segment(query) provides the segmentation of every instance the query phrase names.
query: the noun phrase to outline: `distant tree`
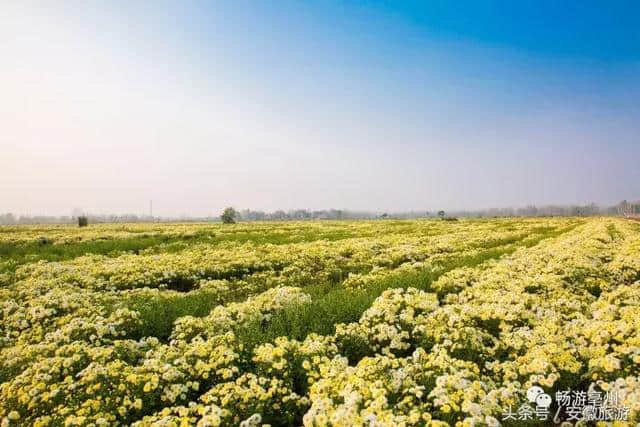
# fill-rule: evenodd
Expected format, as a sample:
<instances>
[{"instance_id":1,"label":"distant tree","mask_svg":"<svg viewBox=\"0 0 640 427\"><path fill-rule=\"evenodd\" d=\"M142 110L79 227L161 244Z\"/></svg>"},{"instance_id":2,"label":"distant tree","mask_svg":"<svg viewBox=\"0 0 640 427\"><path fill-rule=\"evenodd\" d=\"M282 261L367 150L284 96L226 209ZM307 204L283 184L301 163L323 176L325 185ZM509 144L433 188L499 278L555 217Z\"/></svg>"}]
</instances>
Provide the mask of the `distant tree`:
<instances>
[{"instance_id":1,"label":"distant tree","mask_svg":"<svg viewBox=\"0 0 640 427\"><path fill-rule=\"evenodd\" d=\"M388 216L388 213L383 213L381 216L381 218L388 218L389 214Z\"/></svg>"},{"instance_id":2,"label":"distant tree","mask_svg":"<svg viewBox=\"0 0 640 427\"><path fill-rule=\"evenodd\" d=\"M88 224L88 220L87 216L79 216L78 219L78 226L81 227L86 227Z\"/></svg>"},{"instance_id":3,"label":"distant tree","mask_svg":"<svg viewBox=\"0 0 640 427\"><path fill-rule=\"evenodd\" d=\"M226 207L221 215L221 219L224 224L233 224L236 222L237 212L233 207Z\"/></svg>"},{"instance_id":4,"label":"distant tree","mask_svg":"<svg viewBox=\"0 0 640 427\"><path fill-rule=\"evenodd\" d=\"M440 218L444 218L445 214L445 211L444 210L440 210L439 212L438 210L438 215Z\"/></svg>"}]
</instances>

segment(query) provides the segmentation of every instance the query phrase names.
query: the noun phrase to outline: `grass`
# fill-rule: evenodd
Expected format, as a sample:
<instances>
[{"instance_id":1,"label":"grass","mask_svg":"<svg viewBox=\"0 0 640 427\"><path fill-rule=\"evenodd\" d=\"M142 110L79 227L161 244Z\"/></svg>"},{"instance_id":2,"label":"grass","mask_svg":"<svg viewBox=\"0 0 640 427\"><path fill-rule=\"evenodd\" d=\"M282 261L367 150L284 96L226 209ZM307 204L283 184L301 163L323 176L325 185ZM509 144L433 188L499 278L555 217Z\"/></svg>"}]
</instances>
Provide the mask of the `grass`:
<instances>
[{"instance_id":1,"label":"grass","mask_svg":"<svg viewBox=\"0 0 640 427\"><path fill-rule=\"evenodd\" d=\"M431 283L443 274L454 269L464 267L473 267L514 252L519 247L530 247L545 239L556 237L575 228L576 225L557 230L547 230L534 238L529 238L520 245L512 242L503 246L491 247L478 254L464 256L441 264L436 272L428 269L412 272L405 272L385 277L363 289L348 289L336 284L333 288L327 285L311 286L305 289L312 297L312 302L290 307L275 314L266 325L261 322L253 322L237 330L237 334L248 349L270 341L280 336L301 340L311 333L325 335L334 334L336 324L358 321L366 309L387 289L412 287L431 292Z\"/></svg>"},{"instance_id":2,"label":"grass","mask_svg":"<svg viewBox=\"0 0 640 427\"><path fill-rule=\"evenodd\" d=\"M329 335L335 333L335 324L357 322L362 315L384 291L394 288L406 288L411 287L427 291L431 291L430 284L447 271L464 266L474 266L503 255L512 249L493 248L472 257L464 257L441 265L437 272L429 269L413 272L404 272L400 274L389 276L368 285L362 289L350 289L337 285L326 293L326 287L316 287L305 291L312 295L317 294L310 303L293 306L276 313L266 325L258 322L251 323L237 331L241 341L249 348L271 341L279 336L285 336L295 339L301 340L311 333L317 333L323 335Z\"/></svg>"},{"instance_id":3,"label":"grass","mask_svg":"<svg viewBox=\"0 0 640 427\"><path fill-rule=\"evenodd\" d=\"M304 289L312 298L309 303L292 306L273 315L269 322L253 322L240 328L236 331L240 339L248 349L273 340L279 336L284 336L301 340L311 333L326 335L334 333L336 324L343 323L356 322L378 297L387 289L412 287L430 292L430 284L447 271L463 267L475 267L493 259L512 253L520 247L530 247L545 239L556 237L578 226L575 225L561 229L541 229L539 234L516 240L512 238L491 242L478 254L463 256L440 264L437 271L427 269L390 275L372 283L363 289L347 289L339 283L319 283L308 285ZM204 290L196 290L183 294L137 296L130 299L127 305L141 314L142 327L135 333L135 337L152 336L165 340L170 336L174 321L180 317L189 315L199 317L205 316L222 301L215 294ZM225 302L244 299L246 295L239 295Z\"/></svg>"},{"instance_id":4,"label":"grass","mask_svg":"<svg viewBox=\"0 0 640 427\"><path fill-rule=\"evenodd\" d=\"M226 233L216 237L211 243L222 242L229 242L244 243L249 242L257 244L284 244L308 242L320 240L335 241L355 237L352 232L339 230L337 231L324 232L310 231L306 231L302 233L275 233L253 232L246 232Z\"/></svg>"},{"instance_id":5,"label":"grass","mask_svg":"<svg viewBox=\"0 0 640 427\"><path fill-rule=\"evenodd\" d=\"M518 247L530 247L545 239L556 237L569 231L578 224L560 229L540 228L537 233L526 237L499 239L485 245L480 253L461 257L442 263L436 272L429 269L393 274L370 284L365 289L347 289L339 283L318 283L309 285L303 288L312 298L310 303L290 307L275 314L267 324L260 322L251 323L241 328L236 332L248 348L271 341L280 335L296 339L304 339L310 332L326 335L334 333L336 324L358 321L364 311L387 289L412 287L429 291L431 283L447 271L463 267L473 267L514 252ZM171 334L173 323L177 318L189 315L199 317L206 315L221 302L213 293L200 290L177 295L139 296L129 300L129 307L139 312L141 316L142 326L136 335L143 336L154 336L165 341ZM237 295L235 299L224 301L243 300L247 295Z\"/></svg>"},{"instance_id":6,"label":"grass","mask_svg":"<svg viewBox=\"0 0 640 427\"><path fill-rule=\"evenodd\" d=\"M433 293L432 283L446 272L463 267L476 267L514 252L520 248L534 246L543 240L560 236L582 223L578 221L572 225L562 228L538 227L529 234L494 240L474 247L481 251L472 255L451 253L449 258L437 265L436 269L425 269L413 271L399 270L370 284L364 289L348 289L341 284L346 275L340 271L338 280L309 284L302 289L311 296L311 302L291 306L274 314L269 321L251 322L234 330L243 346L248 355L256 346L270 342L281 335L301 341L311 333L333 335L337 324L357 322L362 315L383 292L389 289L412 287ZM189 238L179 238L143 236L135 238L104 241L78 242L65 245L56 245L35 243L16 249L15 244L11 249L4 248L6 254L14 259L31 263L35 249L39 257L51 261L70 259L88 253L112 254L145 249L178 251L197 242L215 244L223 242L267 244L281 244L319 240L337 240L352 237L350 233L340 231L295 233L290 235L280 232L266 234L253 232L239 231L226 233L202 235ZM166 342L171 333L176 319L185 316L204 317L219 304L243 300L248 296L240 291L222 300L216 292L203 289L196 289L188 292L179 293L173 292L148 293L144 291L128 298L124 304L140 313L141 326L127 338L138 339L148 335ZM355 341L342 350L351 363L357 363L369 350ZM494 334L498 334L497 324L487 321L480 326ZM464 360L471 360L478 355L470 351L458 356ZM302 395L306 394L306 383L295 386L295 391ZM298 414L291 424L300 425L302 415ZM609 234L617 234L614 226ZM0 257L4 254L0 245ZM399 227L406 225L399 222Z\"/></svg>"},{"instance_id":7,"label":"grass","mask_svg":"<svg viewBox=\"0 0 640 427\"><path fill-rule=\"evenodd\" d=\"M513 237L498 239L484 245L483 250L480 254L458 258L441 265L438 274L426 269L421 271L398 273L371 284L366 289L356 290L344 288L340 283L347 275L341 272L339 281L320 282L307 285L303 289L313 298L311 303L293 307L276 314L267 326L255 324L250 325L238 333L244 336L248 343L260 344L278 336L287 336L302 340L311 332L323 334L332 334L336 324L357 321L363 313L385 289L413 287L428 290L430 283L446 271L463 266L474 266L512 252L519 246L534 244L542 239L564 232L549 228L540 228L534 236L529 236L527 241L520 237ZM192 291L179 294L141 295L132 297L127 303L128 307L140 313L142 324L134 337L153 336L165 341L170 335L176 318L187 316L203 317L219 304L243 300L248 296L242 293L228 297L223 301L214 293L196 289Z\"/></svg>"},{"instance_id":8,"label":"grass","mask_svg":"<svg viewBox=\"0 0 640 427\"><path fill-rule=\"evenodd\" d=\"M302 289L312 297L311 302L289 307L274 314L268 322L255 321L234 330L243 346L243 352L250 355L255 347L265 343L272 342L279 336L284 336L301 341L311 333L330 335L335 332L335 326L340 323L356 322L380 295L387 289L412 287L431 292L431 283L446 272L458 268L479 266L489 261L510 254L523 247L531 247L546 239L557 237L577 227L579 222L570 226L559 229L538 229L535 233L517 238L499 239L484 245L480 253L459 256L440 264L437 270L426 269L408 272L402 271L374 282L363 289L347 289L340 283L319 283L308 285ZM214 296L198 290L182 295L177 295L170 299L162 298L149 300L140 299L137 303L143 319L143 323L149 327L143 334L164 338L170 335L174 320L184 315L204 316L218 304ZM366 343L350 342L342 342L342 351L352 365L371 352ZM294 386L295 391L302 395L306 394L306 381ZM473 352L459 356L466 360L473 360L477 355ZM482 326L497 334L497 325L488 324ZM291 425L300 424L302 413L295 415Z\"/></svg>"},{"instance_id":9,"label":"grass","mask_svg":"<svg viewBox=\"0 0 640 427\"><path fill-rule=\"evenodd\" d=\"M274 232L263 230L228 230L217 228L201 230L194 235L184 236L143 235L129 238L85 241L55 244L51 241L44 238L35 242L18 244L14 243L0 243L0 273L13 273L20 265L43 260L49 262L64 261L88 254L96 254L110 256L117 256L123 252L135 252L144 250L154 252L179 252L197 243L213 244L230 243L277 244L275 245L319 241L317 240L334 241L351 238L368 236L372 233L362 233L357 235L352 232L338 229L320 232L316 230L301 229L295 233L285 229ZM416 229L415 222L398 220L386 222L385 227L392 226L386 234L392 234L406 228ZM546 232L543 227L539 230L534 228L533 233ZM509 224L500 224L496 229L512 226ZM0 228L0 232L14 231L10 228Z\"/></svg>"},{"instance_id":10,"label":"grass","mask_svg":"<svg viewBox=\"0 0 640 427\"><path fill-rule=\"evenodd\" d=\"M336 324L353 322L357 321L365 310L369 308L376 298L386 290L392 288L399 288L414 287L427 290L434 277L432 271L426 270L412 274L403 274L371 284L363 289L352 290L340 286L320 297L313 299L310 303L293 306L276 313L266 326L259 322L253 322L238 330L239 339L249 348L271 341L280 336L285 336L295 339L301 340L311 333L317 333L323 335L328 335L334 332Z\"/></svg>"},{"instance_id":11,"label":"grass","mask_svg":"<svg viewBox=\"0 0 640 427\"><path fill-rule=\"evenodd\" d=\"M312 232L307 232L295 234L254 232L239 232L218 234L212 231L202 231L194 235L184 236L140 236L122 239L97 240L55 244L47 239L22 244L8 243L0 243L0 257L4 262L0 267L0 273L14 272L19 265L43 260L50 262L71 260L77 257L89 254L97 254L111 256L117 256L124 252L135 252L145 250L155 250L166 252L179 252L197 243L205 243L209 245L215 245L223 242L265 244L285 244L321 240L334 241L353 237L352 233L344 231L334 231L322 233Z\"/></svg>"},{"instance_id":12,"label":"grass","mask_svg":"<svg viewBox=\"0 0 640 427\"><path fill-rule=\"evenodd\" d=\"M8 261L13 261L9 271L14 270L18 265L42 260L49 261L60 261L69 260L87 254L101 254L105 255L139 251L154 246L169 242L170 238L166 236L147 236L123 239L102 240L56 244L54 244L44 239L36 242L24 244L0 243L0 257Z\"/></svg>"},{"instance_id":13,"label":"grass","mask_svg":"<svg viewBox=\"0 0 640 427\"><path fill-rule=\"evenodd\" d=\"M162 341L166 341L171 333L174 321L180 317L189 316L202 317L208 315L212 309L221 303L215 293L202 290L198 290L179 295L141 296L134 296L128 302L128 308L140 312L141 327L132 334L131 338L137 339L148 336L153 336Z\"/></svg>"}]
</instances>

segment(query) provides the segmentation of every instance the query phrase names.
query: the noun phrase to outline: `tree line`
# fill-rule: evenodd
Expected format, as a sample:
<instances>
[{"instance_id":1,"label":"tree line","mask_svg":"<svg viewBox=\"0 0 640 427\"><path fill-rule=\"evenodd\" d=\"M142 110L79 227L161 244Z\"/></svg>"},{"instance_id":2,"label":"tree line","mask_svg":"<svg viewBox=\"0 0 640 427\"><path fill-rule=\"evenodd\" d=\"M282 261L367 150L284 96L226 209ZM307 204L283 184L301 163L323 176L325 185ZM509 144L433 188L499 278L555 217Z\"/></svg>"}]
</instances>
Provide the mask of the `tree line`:
<instances>
[{"instance_id":1,"label":"tree line","mask_svg":"<svg viewBox=\"0 0 640 427\"><path fill-rule=\"evenodd\" d=\"M533 205L516 208L496 208L473 210L455 210L451 211L437 210L419 210L400 212L375 212L340 209L314 210L303 209L266 211L246 209L238 210L233 209L232 220L237 221L272 221L326 219L327 220L393 218L399 219L451 217L471 218L502 217L570 216L608 216L621 215L629 210L629 202L623 201L614 206L599 206L594 203L583 205L555 205L537 206ZM216 222L224 220L223 213L219 215L196 217L185 216L179 217L161 217L131 214L119 215L108 214L100 215L85 215L89 223L130 223L153 222ZM41 224L76 224L80 215L74 214L67 216L36 216L22 215L18 216L11 213L0 214L0 225ZM630 205L639 211L640 203Z\"/></svg>"}]
</instances>

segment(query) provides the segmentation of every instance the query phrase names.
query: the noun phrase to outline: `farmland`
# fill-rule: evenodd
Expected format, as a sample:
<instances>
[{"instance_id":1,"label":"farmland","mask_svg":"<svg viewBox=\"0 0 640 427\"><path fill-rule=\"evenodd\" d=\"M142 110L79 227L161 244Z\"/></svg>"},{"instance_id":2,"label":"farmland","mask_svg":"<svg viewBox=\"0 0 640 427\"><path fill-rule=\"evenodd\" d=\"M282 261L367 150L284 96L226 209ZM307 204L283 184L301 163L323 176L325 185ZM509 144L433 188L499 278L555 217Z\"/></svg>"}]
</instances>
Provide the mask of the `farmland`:
<instances>
[{"instance_id":1,"label":"farmland","mask_svg":"<svg viewBox=\"0 0 640 427\"><path fill-rule=\"evenodd\" d=\"M614 218L519 218L459 221L415 220L265 222L238 224L108 224L78 228L67 226L0 227L0 417L3 425L263 425L282 426L367 425L481 425L518 424L502 418L505 411L527 402L526 390L535 385L551 395L561 390L616 392L634 424L640 420L640 223Z\"/></svg>"}]
</instances>

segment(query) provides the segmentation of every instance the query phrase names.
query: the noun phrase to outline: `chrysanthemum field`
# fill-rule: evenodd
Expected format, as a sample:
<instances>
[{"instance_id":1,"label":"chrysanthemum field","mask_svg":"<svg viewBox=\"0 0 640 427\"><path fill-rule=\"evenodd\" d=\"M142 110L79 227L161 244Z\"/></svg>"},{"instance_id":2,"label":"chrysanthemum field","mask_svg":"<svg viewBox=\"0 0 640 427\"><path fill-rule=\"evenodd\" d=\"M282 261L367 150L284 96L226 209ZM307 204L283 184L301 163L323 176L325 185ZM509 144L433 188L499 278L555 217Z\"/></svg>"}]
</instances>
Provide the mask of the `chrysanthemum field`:
<instances>
[{"instance_id":1,"label":"chrysanthemum field","mask_svg":"<svg viewBox=\"0 0 640 427\"><path fill-rule=\"evenodd\" d=\"M117 225L0 227L0 417L2 425L70 426L111 425L285 426L544 425L553 423L636 425L640 420L640 223L614 218L539 218L444 221L434 220L321 221L235 224L163 224ZM577 416L562 395L566 391L587 406L599 397L602 404L626 410L590 419L583 410ZM551 406L526 394L531 388L552 398Z\"/></svg>"}]
</instances>

